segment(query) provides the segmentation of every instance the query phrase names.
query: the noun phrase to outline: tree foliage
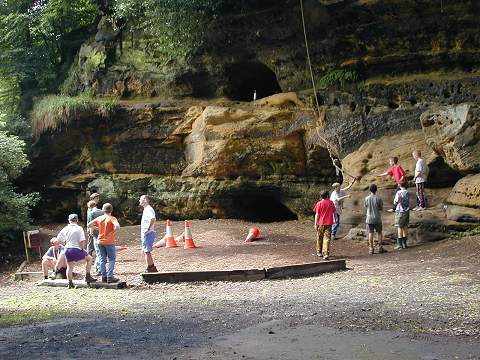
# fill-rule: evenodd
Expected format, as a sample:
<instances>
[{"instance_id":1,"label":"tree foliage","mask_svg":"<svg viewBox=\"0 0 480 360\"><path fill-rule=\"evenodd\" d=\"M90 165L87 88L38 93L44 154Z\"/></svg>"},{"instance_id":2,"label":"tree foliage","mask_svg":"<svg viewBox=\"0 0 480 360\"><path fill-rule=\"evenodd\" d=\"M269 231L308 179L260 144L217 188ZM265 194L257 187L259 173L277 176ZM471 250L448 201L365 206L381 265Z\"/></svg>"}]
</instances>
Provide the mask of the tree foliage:
<instances>
[{"instance_id":1,"label":"tree foliage","mask_svg":"<svg viewBox=\"0 0 480 360\"><path fill-rule=\"evenodd\" d=\"M68 48L70 44L69 37L76 32L80 32L88 26L95 24L97 16L95 3L90 0L39 0L35 1L19 0L0 0L0 111L7 114L7 123L10 129L15 129L14 121L24 120L30 106L32 96L56 91L64 68L68 68L68 62L72 60Z\"/></svg>"},{"instance_id":2,"label":"tree foliage","mask_svg":"<svg viewBox=\"0 0 480 360\"><path fill-rule=\"evenodd\" d=\"M12 181L16 178L21 175L25 167L28 166L29 162L24 151L25 143L16 136L8 134L5 128L5 115L0 114L0 152L2 155L0 158L0 233L4 232L8 230L21 229L28 225L29 221L29 211L37 202L37 194L20 194L15 191ZM0 248L4 243L0 241Z\"/></svg>"}]
</instances>

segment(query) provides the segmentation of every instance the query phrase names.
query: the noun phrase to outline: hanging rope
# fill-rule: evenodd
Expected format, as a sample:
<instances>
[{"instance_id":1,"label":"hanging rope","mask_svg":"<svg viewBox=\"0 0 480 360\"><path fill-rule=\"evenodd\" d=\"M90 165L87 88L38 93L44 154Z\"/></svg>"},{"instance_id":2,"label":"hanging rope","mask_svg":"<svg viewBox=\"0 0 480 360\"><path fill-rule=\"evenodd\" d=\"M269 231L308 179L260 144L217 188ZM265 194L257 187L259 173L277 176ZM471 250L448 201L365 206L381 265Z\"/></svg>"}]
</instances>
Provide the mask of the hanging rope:
<instances>
[{"instance_id":1,"label":"hanging rope","mask_svg":"<svg viewBox=\"0 0 480 360\"><path fill-rule=\"evenodd\" d=\"M315 82L309 48L306 28L303 4L303 0L299 0L300 2L301 15L304 38L308 64L314 95L316 107L316 112L318 118L320 115L320 106L318 100ZM321 135L319 130L320 129L316 128L316 133L317 137L323 141L326 145L327 150L332 163L336 170L337 176L344 173L354 179L357 177L350 175L339 166L339 160L332 155L332 147L330 143Z\"/></svg>"}]
</instances>

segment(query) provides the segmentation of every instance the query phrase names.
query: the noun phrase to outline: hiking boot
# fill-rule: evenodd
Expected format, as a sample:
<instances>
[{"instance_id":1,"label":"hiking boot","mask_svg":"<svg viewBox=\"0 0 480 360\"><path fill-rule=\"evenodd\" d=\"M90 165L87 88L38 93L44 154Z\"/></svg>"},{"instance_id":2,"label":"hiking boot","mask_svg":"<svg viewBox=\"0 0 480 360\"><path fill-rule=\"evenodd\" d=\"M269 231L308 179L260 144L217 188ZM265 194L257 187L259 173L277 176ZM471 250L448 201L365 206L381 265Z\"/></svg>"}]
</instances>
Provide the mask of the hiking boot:
<instances>
[{"instance_id":1,"label":"hiking boot","mask_svg":"<svg viewBox=\"0 0 480 360\"><path fill-rule=\"evenodd\" d=\"M401 239L401 245L403 249L406 249L408 247L407 244L407 238L405 237Z\"/></svg>"},{"instance_id":2,"label":"hiking boot","mask_svg":"<svg viewBox=\"0 0 480 360\"><path fill-rule=\"evenodd\" d=\"M73 281L69 281L68 284L68 289L72 289L76 288L74 284L73 285Z\"/></svg>"},{"instance_id":3,"label":"hiking boot","mask_svg":"<svg viewBox=\"0 0 480 360\"><path fill-rule=\"evenodd\" d=\"M155 265L151 264L153 265L151 265L146 268L146 272L149 273L158 272L158 271Z\"/></svg>"},{"instance_id":4,"label":"hiking boot","mask_svg":"<svg viewBox=\"0 0 480 360\"><path fill-rule=\"evenodd\" d=\"M112 276L112 277L107 278L107 283L114 283L119 282L119 279L115 277Z\"/></svg>"},{"instance_id":5,"label":"hiking boot","mask_svg":"<svg viewBox=\"0 0 480 360\"><path fill-rule=\"evenodd\" d=\"M88 273L85 275L85 279L84 279L87 284L94 282L98 281L97 280L97 279L92 277L90 273Z\"/></svg>"},{"instance_id":6,"label":"hiking boot","mask_svg":"<svg viewBox=\"0 0 480 360\"><path fill-rule=\"evenodd\" d=\"M387 253L387 251L384 247L383 249L383 246L380 246L378 252L379 254L383 253Z\"/></svg>"}]
</instances>

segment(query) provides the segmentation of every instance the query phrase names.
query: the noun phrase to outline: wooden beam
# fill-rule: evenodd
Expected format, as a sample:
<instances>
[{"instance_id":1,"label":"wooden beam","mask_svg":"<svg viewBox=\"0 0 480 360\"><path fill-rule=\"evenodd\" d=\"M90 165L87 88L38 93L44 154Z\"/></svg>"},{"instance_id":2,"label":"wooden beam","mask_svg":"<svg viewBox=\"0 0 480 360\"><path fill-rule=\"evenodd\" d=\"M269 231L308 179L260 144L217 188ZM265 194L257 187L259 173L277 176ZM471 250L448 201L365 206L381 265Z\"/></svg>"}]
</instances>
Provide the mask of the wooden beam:
<instances>
[{"instance_id":1,"label":"wooden beam","mask_svg":"<svg viewBox=\"0 0 480 360\"><path fill-rule=\"evenodd\" d=\"M126 282L108 283L101 282L99 281L88 284L81 280L73 280L74 285L78 288L94 288L117 289L123 289L127 287ZM40 286L61 287L68 288L68 280L64 279L60 279L54 280L48 279L44 280L38 284Z\"/></svg>"},{"instance_id":2,"label":"wooden beam","mask_svg":"<svg viewBox=\"0 0 480 360\"><path fill-rule=\"evenodd\" d=\"M156 283L163 282L168 283L185 282L208 281L251 281L260 280L265 278L265 273L264 269L248 269L246 270L235 270L213 271L185 272L148 273L142 273L141 275L144 281L148 283Z\"/></svg>"},{"instance_id":3,"label":"wooden beam","mask_svg":"<svg viewBox=\"0 0 480 360\"><path fill-rule=\"evenodd\" d=\"M313 263L299 264L285 266L266 268L266 278L271 279L277 279L293 277L298 277L305 276L316 275L328 272L338 271L346 269L346 264L345 260L341 259L342 260L334 260L317 262Z\"/></svg>"},{"instance_id":4,"label":"wooden beam","mask_svg":"<svg viewBox=\"0 0 480 360\"><path fill-rule=\"evenodd\" d=\"M169 283L186 282L209 281L253 281L266 279L276 279L316 275L328 272L337 271L346 269L346 262L343 260L334 260L303 264L298 264L260 269L229 270L219 271L180 272L172 272L142 273L141 275L144 281L148 283Z\"/></svg>"}]
</instances>

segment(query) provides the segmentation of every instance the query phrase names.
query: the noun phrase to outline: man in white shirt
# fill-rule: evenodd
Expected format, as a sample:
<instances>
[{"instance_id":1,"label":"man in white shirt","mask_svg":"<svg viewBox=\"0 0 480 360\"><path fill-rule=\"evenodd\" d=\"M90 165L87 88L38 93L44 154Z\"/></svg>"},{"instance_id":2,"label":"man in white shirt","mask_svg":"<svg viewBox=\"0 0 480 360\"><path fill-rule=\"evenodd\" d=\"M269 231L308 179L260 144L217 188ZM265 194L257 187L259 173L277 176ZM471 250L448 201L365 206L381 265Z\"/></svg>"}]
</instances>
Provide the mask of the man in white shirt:
<instances>
[{"instance_id":1,"label":"man in white shirt","mask_svg":"<svg viewBox=\"0 0 480 360\"><path fill-rule=\"evenodd\" d=\"M351 183L345 188L341 188L341 184L337 182L332 184L333 190L329 199L334 203L336 210L335 215L334 213L335 222L332 227L331 235L334 239L338 239L336 235L340 224L341 216L343 209L343 204L345 199L350 197L350 195L346 194L346 191L352 187L356 179L353 179Z\"/></svg>"},{"instance_id":2,"label":"man in white shirt","mask_svg":"<svg viewBox=\"0 0 480 360\"><path fill-rule=\"evenodd\" d=\"M69 224L61 230L57 236L58 240L65 245L65 250L61 255L66 259L67 267L67 278L69 283L68 288L74 288L73 281L73 272L75 265L84 262L86 263L85 270L86 270L85 279L86 284L97 281L90 274L91 264L92 258L85 250L87 244L83 228L78 225L78 214L70 214L68 218Z\"/></svg>"},{"instance_id":3,"label":"man in white shirt","mask_svg":"<svg viewBox=\"0 0 480 360\"><path fill-rule=\"evenodd\" d=\"M428 167L424 159L421 158L421 154L420 150L415 150L412 154L413 158L416 160L416 164L414 174L414 179L416 187L417 201L417 206L412 210L416 211L420 211L425 210L426 206L425 185L427 179L428 171Z\"/></svg>"},{"instance_id":4,"label":"man in white shirt","mask_svg":"<svg viewBox=\"0 0 480 360\"><path fill-rule=\"evenodd\" d=\"M145 272L156 272L158 271L154 264L154 261L151 253L153 249L153 245L155 238L156 234L154 230L155 223L156 219L155 212L151 205L149 204L150 200L147 195L142 195L139 200L139 204L144 208L143 211L141 221L141 233L142 249L145 255L145 259L147 267Z\"/></svg>"}]
</instances>

